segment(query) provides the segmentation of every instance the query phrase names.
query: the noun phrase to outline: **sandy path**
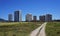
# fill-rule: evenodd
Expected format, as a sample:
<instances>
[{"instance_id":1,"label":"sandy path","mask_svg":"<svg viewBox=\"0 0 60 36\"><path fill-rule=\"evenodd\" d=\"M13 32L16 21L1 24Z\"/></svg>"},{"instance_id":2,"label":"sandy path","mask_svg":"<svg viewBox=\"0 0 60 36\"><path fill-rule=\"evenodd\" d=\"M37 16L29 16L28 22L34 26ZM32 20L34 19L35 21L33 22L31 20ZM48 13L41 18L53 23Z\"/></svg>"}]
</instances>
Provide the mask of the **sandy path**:
<instances>
[{"instance_id":1,"label":"sandy path","mask_svg":"<svg viewBox=\"0 0 60 36\"><path fill-rule=\"evenodd\" d=\"M45 27L47 23L46 22L44 23L39 27L31 32L30 36L46 36L45 33Z\"/></svg>"},{"instance_id":2,"label":"sandy path","mask_svg":"<svg viewBox=\"0 0 60 36\"><path fill-rule=\"evenodd\" d=\"M38 36L46 36L45 31L45 27L47 23L45 23L40 31Z\"/></svg>"}]
</instances>

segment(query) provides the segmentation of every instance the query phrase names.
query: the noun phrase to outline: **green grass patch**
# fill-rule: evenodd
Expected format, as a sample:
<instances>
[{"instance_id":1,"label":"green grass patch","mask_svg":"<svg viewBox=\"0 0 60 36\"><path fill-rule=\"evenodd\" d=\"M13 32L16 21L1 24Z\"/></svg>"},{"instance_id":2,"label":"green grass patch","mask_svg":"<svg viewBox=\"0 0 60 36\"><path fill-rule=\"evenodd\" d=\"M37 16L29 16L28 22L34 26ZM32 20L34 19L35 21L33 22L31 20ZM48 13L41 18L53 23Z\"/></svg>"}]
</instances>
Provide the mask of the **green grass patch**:
<instances>
[{"instance_id":1,"label":"green grass patch","mask_svg":"<svg viewBox=\"0 0 60 36\"><path fill-rule=\"evenodd\" d=\"M48 22L46 26L46 36L60 36L60 22Z\"/></svg>"},{"instance_id":2,"label":"green grass patch","mask_svg":"<svg viewBox=\"0 0 60 36\"><path fill-rule=\"evenodd\" d=\"M0 22L0 36L28 36L30 33L32 31L41 25L43 22L2 22L4 23Z\"/></svg>"}]
</instances>

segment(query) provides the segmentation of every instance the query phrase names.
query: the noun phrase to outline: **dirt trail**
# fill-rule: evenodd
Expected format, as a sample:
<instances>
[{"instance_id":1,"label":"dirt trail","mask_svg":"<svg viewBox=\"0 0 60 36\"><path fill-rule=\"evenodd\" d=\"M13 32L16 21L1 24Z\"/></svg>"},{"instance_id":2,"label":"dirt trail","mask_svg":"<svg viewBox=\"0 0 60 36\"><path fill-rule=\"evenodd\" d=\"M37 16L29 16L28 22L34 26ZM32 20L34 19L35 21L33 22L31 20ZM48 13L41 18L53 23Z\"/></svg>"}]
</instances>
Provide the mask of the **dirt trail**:
<instances>
[{"instance_id":1,"label":"dirt trail","mask_svg":"<svg viewBox=\"0 0 60 36\"><path fill-rule=\"evenodd\" d=\"M45 23L44 23L39 27L31 32L30 36L46 36L45 33L45 27L47 23L46 21Z\"/></svg>"}]
</instances>

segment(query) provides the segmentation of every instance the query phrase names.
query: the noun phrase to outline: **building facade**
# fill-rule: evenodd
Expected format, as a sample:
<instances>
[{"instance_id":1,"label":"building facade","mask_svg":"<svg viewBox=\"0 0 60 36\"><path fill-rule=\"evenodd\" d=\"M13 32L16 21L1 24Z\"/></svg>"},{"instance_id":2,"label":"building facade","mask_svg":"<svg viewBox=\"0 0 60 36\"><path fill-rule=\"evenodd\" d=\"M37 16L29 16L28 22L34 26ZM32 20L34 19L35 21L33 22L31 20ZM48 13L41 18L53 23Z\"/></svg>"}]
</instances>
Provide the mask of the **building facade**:
<instances>
[{"instance_id":1,"label":"building facade","mask_svg":"<svg viewBox=\"0 0 60 36\"><path fill-rule=\"evenodd\" d=\"M37 20L37 16L33 16L33 21L36 22Z\"/></svg>"},{"instance_id":2,"label":"building facade","mask_svg":"<svg viewBox=\"0 0 60 36\"><path fill-rule=\"evenodd\" d=\"M22 12L20 10L20 17L19 18L21 23L22 21Z\"/></svg>"},{"instance_id":3,"label":"building facade","mask_svg":"<svg viewBox=\"0 0 60 36\"><path fill-rule=\"evenodd\" d=\"M20 18L19 13L20 15L19 11L15 11L14 14L14 22L19 22L19 16Z\"/></svg>"},{"instance_id":4,"label":"building facade","mask_svg":"<svg viewBox=\"0 0 60 36\"><path fill-rule=\"evenodd\" d=\"M45 15L41 15L43 16L39 16L39 21L44 22L45 22Z\"/></svg>"},{"instance_id":5,"label":"building facade","mask_svg":"<svg viewBox=\"0 0 60 36\"><path fill-rule=\"evenodd\" d=\"M32 21L32 14L27 14L26 17L26 21L28 22Z\"/></svg>"},{"instance_id":6,"label":"building facade","mask_svg":"<svg viewBox=\"0 0 60 36\"><path fill-rule=\"evenodd\" d=\"M8 14L8 20L9 22L13 21L12 18L13 20L12 14Z\"/></svg>"},{"instance_id":7,"label":"building facade","mask_svg":"<svg viewBox=\"0 0 60 36\"><path fill-rule=\"evenodd\" d=\"M52 21L52 15L50 14L46 14L45 19L46 22L48 22Z\"/></svg>"}]
</instances>

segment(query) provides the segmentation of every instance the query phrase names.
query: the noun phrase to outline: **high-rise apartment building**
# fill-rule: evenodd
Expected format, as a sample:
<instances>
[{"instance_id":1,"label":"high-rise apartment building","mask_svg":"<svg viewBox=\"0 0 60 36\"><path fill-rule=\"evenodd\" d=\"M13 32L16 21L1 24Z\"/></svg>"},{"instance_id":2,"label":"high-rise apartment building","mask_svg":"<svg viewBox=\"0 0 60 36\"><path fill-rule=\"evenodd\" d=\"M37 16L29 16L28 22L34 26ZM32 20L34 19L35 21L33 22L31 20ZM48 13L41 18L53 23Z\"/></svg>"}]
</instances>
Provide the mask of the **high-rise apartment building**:
<instances>
[{"instance_id":1,"label":"high-rise apartment building","mask_svg":"<svg viewBox=\"0 0 60 36\"><path fill-rule=\"evenodd\" d=\"M22 21L22 13L20 9L20 19L19 17L20 21L21 23Z\"/></svg>"},{"instance_id":2,"label":"high-rise apartment building","mask_svg":"<svg viewBox=\"0 0 60 36\"><path fill-rule=\"evenodd\" d=\"M39 21L44 22L45 22L45 15L41 15L43 16L39 16Z\"/></svg>"},{"instance_id":3,"label":"high-rise apartment building","mask_svg":"<svg viewBox=\"0 0 60 36\"><path fill-rule=\"evenodd\" d=\"M9 22L13 21L12 18L13 20L12 14L8 14L8 20Z\"/></svg>"},{"instance_id":4,"label":"high-rise apartment building","mask_svg":"<svg viewBox=\"0 0 60 36\"><path fill-rule=\"evenodd\" d=\"M19 11L15 11L14 14L14 20L15 22L19 22L19 16L20 18L19 13L20 15Z\"/></svg>"},{"instance_id":5,"label":"high-rise apartment building","mask_svg":"<svg viewBox=\"0 0 60 36\"><path fill-rule=\"evenodd\" d=\"M36 22L37 20L37 16L33 16L33 21Z\"/></svg>"},{"instance_id":6,"label":"high-rise apartment building","mask_svg":"<svg viewBox=\"0 0 60 36\"><path fill-rule=\"evenodd\" d=\"M27 14L26 17L26 21L28 22L32 21L32 14Z\"/></svg>"},{"instance_id":7,"label":"high-rise apartment building","mask_svg":"<svg viewBox=\"0 0 60 36\"><path fill-rule=\"evenodd\" d=\"M45 19L46 22L48 22L52 21L52 15L50 14L46 14Z\"/></svg>"}]
</instances>

